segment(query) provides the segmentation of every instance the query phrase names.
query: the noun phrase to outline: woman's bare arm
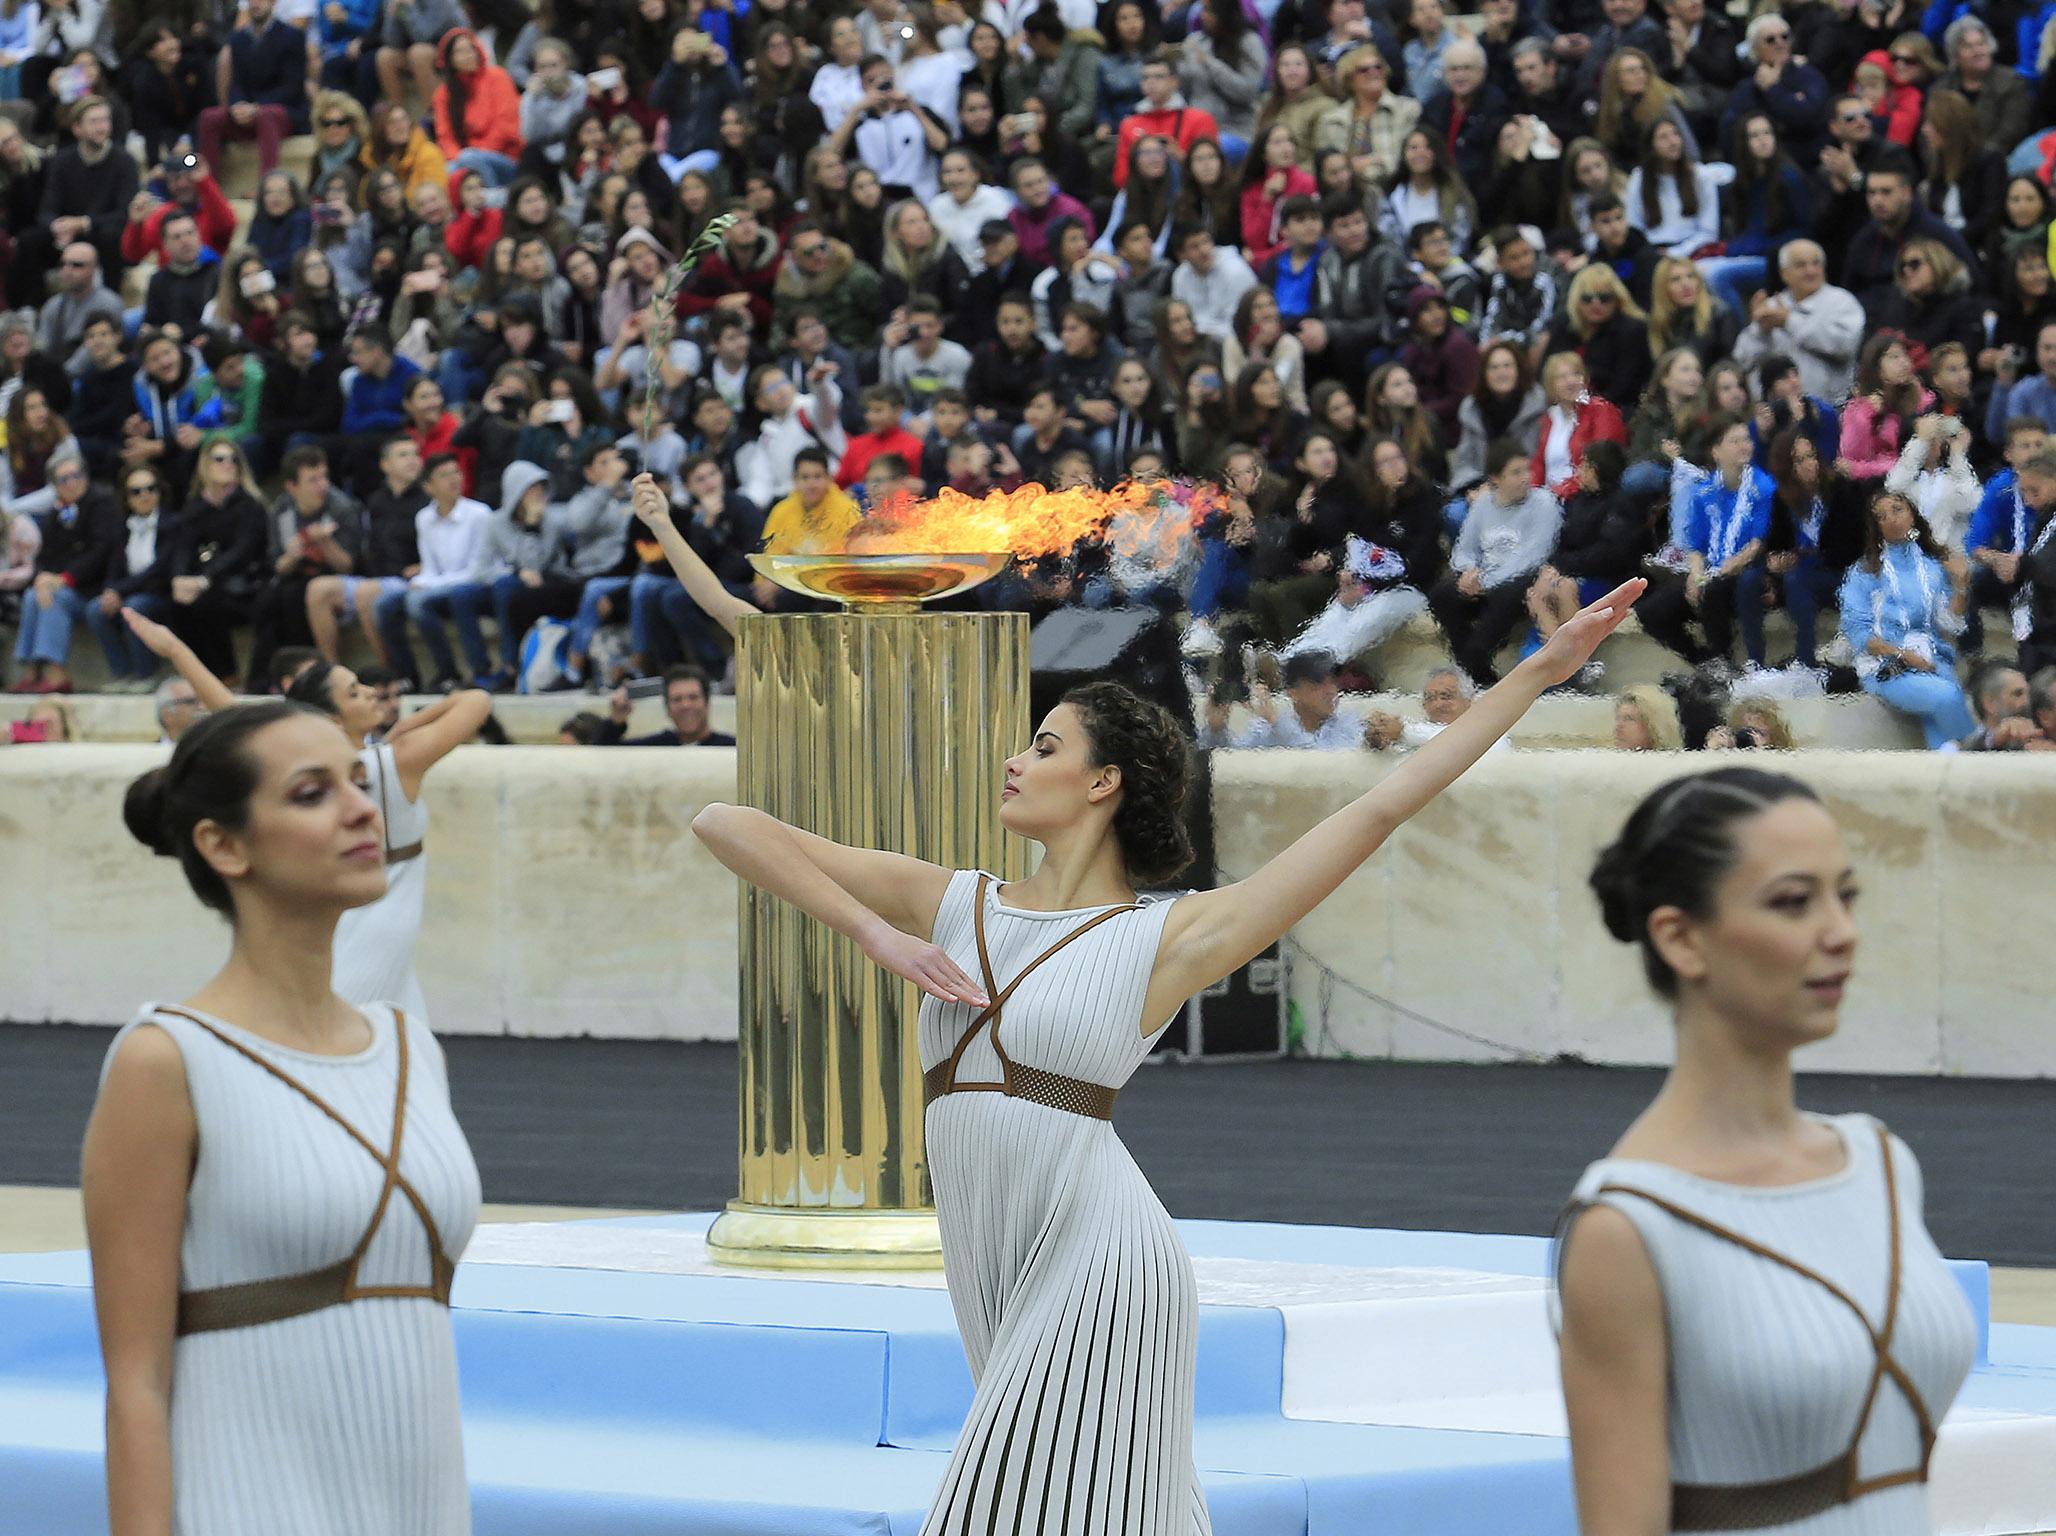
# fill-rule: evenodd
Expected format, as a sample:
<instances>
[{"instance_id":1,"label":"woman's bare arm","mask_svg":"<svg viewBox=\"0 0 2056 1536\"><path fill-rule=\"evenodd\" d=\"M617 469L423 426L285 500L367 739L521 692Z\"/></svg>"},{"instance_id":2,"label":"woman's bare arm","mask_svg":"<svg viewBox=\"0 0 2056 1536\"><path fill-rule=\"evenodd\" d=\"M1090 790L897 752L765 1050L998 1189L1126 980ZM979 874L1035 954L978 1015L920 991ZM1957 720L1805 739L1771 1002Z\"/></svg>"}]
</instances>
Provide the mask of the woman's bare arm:
<instances>
[{"instance_id":1,"label":"woman's bare arm","mask_svg":"<svg viewBox=\"0 0 2056 1536\"><path fill-rule=\"evenodd\" d=\"M169 1421L181 1248L189 1181L197 1144L197 1130L178 1046L159 1028L143 1028L133 1032L117 1052L88 1125L83 1156L82 1182L96 1309L106 1375L106 1460L111 1536L172 1536L173 1488Z\"/></svg>"},{"instance_id":2,"label":"woman's bare arm","mask_svg":"<svg viewBox=\"0 0 2056 1536\"><path fill-rule=\"evenodd\" d=\"M1661 1536L1670 1530L1671 1484L1667 1444L1668 1345L1661 1290L1646 1251L1630 1219L1620 1212L1601 1205L1578 1214L1567 1233L1559 1264L1563 1317L1560 1342L1561 1374L1569 1421L1575 1490L1583 1536Z\"/></svg>"},{"instance_id":3,"label":"woman's bare arm","mask_svg":"<svg viewBox=\"0 0 2056 1536\"><path fill-rule=\"evenodd\" d=\"M183 679L191 685L201 706L211 711L226 709L236 702L236 695L201 663L192 650L167 627L132 608L123 607L122 615L133 633L154 655L170 663Z\"/></svg>"},{"instance_id":4,"label":"woman's bare arm","mask_svg":"<svg viewBox=\"0 0 2056 1536\"><path fill-rule=\"evenodd\" d=\"M1637 577L1564 622L1537 653L1526 660L1376 786L1323 821L1243 881L1180 899L1167 918L1142 1022L1145 1032L1159 1025L1189 997L1231 973L1276 942L1378 850L1389 836L1463 773L1514 725L1544 690L1575 674L1605 637L1617 627L1647 585Z\"/></svg>"},{"instance_id":5,"label":"woman's bare arm","mask_svg":"<svg viewBox=\"0 0 2056 1536\"><path fill-rule=\"evenodd\" d=\"M672 522L669 499L647 472L634 481L633 502L636 515L655 538L692 601L733 637L740 617L761 612L756 606L730 593Z\"/></svg>"},{"instance_id":6,"label":"woman's bare arm","mask_svg":"<svg viewBox=\"0 0 2056 1536\"><path fill-rule=\"evenodd\" d=\"M452 750L474 739L492 711L491 695L480 689L466 689L447 696L397 724L387 740L392 747L404 794L411 801L417 798L426 773Z\"/></svg>"},{"instance_id":7,"label":"woman's bare arm","mask_svg":"<svg viewBox=\"0 0 2056 1536\"><path fill-rule=\"evenodd\" d=\"M983 988L929 940L951 871L909 856L851 848L792 827L759 810L725 803L704 807L692 824L696 836L735 874L857 942L875 962L942 1000L984 1004Z\"/></svg>"}]
</instances>

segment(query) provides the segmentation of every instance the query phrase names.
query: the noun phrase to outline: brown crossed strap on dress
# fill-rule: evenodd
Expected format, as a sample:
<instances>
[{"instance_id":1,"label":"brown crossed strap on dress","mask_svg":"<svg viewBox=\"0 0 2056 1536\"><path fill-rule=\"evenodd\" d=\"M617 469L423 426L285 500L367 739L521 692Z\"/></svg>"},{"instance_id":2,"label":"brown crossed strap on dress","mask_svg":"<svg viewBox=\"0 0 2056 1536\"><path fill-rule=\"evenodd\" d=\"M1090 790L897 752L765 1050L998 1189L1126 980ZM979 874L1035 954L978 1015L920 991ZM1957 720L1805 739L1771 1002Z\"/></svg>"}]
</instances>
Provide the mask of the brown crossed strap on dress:
<instances>
[{"instance_id":1,"label":"brown crossed strap on dress","mask_svg":"<svg viewBox=\"0 0 2056 1536\"><path fill-rule=\"evenodd\" d=\"M988 1004L966 1029L947 1058L924 1074L925 1101L929 1103L954 1092L998 1092L1047 1107L1099 1120L1111 1120L1118 1089L1015 1062L1007 1055L999 1036L1001 1008L1026 977L1064 948L1110 919L1139 909L1139 902L1107 909L1070 931L1025 966L1004 989L997 989L986 940L984 908L991 877L980 874L975 898L974 923L978 953ZM1004 1070L1002 1083L960 1083L955 1079L959 1063L970 1042L989 1024L991 1042Z\"/></svg>"},{"instance_id":2,"label":"brown crossed strap on dress","mask_svg":"<svg viewBox=\"0 0 2056 1536\"><path fill-rule=\"evenodd\" d=\"M387 866L414 859L424 852L424 843L419 840L411 844L398 847L393 846L390 841L391 818L387 798L389 776L382 767L378 777L380 805L382 824L382 835L386 838L384 860ZM393 772L397 772L396 758L393 764Z\"/></svg>"},{"instance_id":3,"label":"brown crossed strap on dress","mask_svg":"<svg viewBox=\"0 0 2056 1536\"><path fill-rule=\"evenodd\" d=\"M1624 1194L1647 1202L1679 1220L1803 1277L1827 1291L1856 1317L1870 1341L1877 1359L1848 1450L1820 1466L1784 1479L1737 1485L1672 1483L1671 1528L1676 1531L1726 1531L1759 1529L1791 1523L1889 1488L1926 1481L1936 1434L1934 1422L1916 1386L1890 1351L1898 1313L1902 1260L1901 1223L1888 1133L1878 1127L1890 1226L1890 1263L1884 1324L1876 1328L1849 1292L1811 1268L1670 1201L1633 1186L1608 1182L1597 1193ZM1916 1416L1922 1445L1919 1466L1867 1479L1860 1474L1859 1449L1887 1376L1898 1385Z\"/></svg>"},{"instance_id":4,"label":"brown crossed strap on dress","mask_svg":"<svg viewBox=\"0 0 2056 1536\"><path fill-rule=\"evenodd\" d=\"M297 1092L342 1128L381 1165L385 1178L372 1218L352 1253L333 1265L303 1274L180 1293L178 1304L177 1336L253 1326L279 1321L369 1298L419 1298L448 1306L456 1266L446 1255L436 1223L419 1193L399 1171L404 1138L409 1058L405 1018L397 1008L393 1009L398 1037L397 1083L390 1151L383 1152L335 1109L297 1079L200 1016L178 1007L163 1007L159 1010L193 1023ZM362 1286L357 1277L397 1189L413 1207L423 1225L432 1268L429 1286Z\"/></svg>"}]
</instances>

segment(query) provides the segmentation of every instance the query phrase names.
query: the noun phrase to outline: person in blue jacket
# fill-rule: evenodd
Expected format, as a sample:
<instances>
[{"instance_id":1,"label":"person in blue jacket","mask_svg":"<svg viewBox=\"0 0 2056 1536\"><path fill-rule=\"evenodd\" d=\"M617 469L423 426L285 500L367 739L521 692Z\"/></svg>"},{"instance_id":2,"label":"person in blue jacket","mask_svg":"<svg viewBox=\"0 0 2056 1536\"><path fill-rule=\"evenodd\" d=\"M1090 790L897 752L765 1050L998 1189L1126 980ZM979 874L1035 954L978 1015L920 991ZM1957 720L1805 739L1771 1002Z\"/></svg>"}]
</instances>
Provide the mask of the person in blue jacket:
<instances>
[{"instance_id":1,"label":"person in blue jacket","mask_svg":"<svg viewBox=\"0 0 2056 1536\"><path fill-rule=\"evenodd\" d=\"M1761 667L1764 654L1763 623L1766 551L1776 488L1767 473L1755 466L1751 423L1738 415L1719 416L1708 426L1710 469L1690 464L1675 441L1666 441L1662 448L1671 461L1673 493L1682 498L1688 570L1683 580L1651 594L1638 608L1645 630L1691 660L1730 657L1738 617L1749 663ZM1696 615L1707 640L1703 651L1692 642L1686 625Z\"/></svg>"},{"instance_id":2,"label":"person in blue jacket","mask_svg":"<svg viewBox=\"0 0 2056 1536\"><path fill-rule=\"evenodd\" d=\"M2040 520L2019 486L2019 471L2043 451L2049 440L2046 426L2036 417L2018 416L2007 419L2004 455L2008 465L1986 482L1980 503L1972 515L1963 542L1972 563L1971 600L1966 613L1966 650L1981 650L1982 609L2009 609L2019 591L2023 560Z\"/></svg>"},{"instance_id":3,"label":"person in blue jacket","mask_svg":"<svg viewBox=\"0 0 2056 1536\"><path fill-rule=\"evenodd\" d=\"M1939 749L1970 734L1977 726L1955 669L1957 654L1952 640L1962 632L1970 585L1967 557L1959 550L1942 550L1909 497L1888 490L1871 498L1865 529L1865 552L1844 577L1839 602L1843 632L1852 647L1863 690L1918 721L1929 749Z\"/></svg>"}]
</instances>

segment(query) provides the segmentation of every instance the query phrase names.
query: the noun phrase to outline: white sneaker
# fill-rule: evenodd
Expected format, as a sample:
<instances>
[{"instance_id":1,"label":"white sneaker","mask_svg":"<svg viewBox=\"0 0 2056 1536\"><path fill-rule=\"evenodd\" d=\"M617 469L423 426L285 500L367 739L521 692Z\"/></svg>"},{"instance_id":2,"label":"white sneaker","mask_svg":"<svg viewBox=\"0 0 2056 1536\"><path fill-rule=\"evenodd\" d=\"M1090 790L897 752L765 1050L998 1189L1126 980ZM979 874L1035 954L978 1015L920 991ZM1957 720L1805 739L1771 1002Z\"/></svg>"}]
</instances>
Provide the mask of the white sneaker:
<instances>
[{"instance_id":1,"label":"white sneaker","mask_svg":"<svg viewBox=\"0 0 2056 1536\"><path fill-rule=\"evenodd\" d=\"M1224 648L1222 640L1212 623L1204 619L1194 619L1187 627L1181 640L1181 651L1184 656L1195 658L1211 658L1220 655Z\"/></svg>"}]
</instances>

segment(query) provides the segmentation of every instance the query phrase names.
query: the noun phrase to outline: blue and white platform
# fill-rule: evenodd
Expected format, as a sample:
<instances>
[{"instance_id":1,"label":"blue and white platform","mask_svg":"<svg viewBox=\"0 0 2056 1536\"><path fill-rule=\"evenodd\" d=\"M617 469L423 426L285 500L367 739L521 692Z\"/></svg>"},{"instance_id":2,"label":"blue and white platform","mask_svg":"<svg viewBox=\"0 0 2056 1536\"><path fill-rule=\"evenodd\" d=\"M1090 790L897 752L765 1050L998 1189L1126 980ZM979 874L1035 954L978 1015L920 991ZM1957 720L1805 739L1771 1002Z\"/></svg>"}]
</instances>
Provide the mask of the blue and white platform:
<instances>
[{"instance_id":1,"label":"blue and white platform","mask_svg":"<svg viewBox=\"0 0 2056 1536\"><path fill-rule=\"evenodd\" d=\"M972 1394L940 1276L736 1273L706 1260L704 1215L482 1229L458 1274L453 1302L479 1536L914 1536ZM1547 1244L1542 1239L1187 1221L1202 1302L1196 1451L1219 1536L1573 1536L1576 1530L1546 1301ZM84 1254L0 1257L0 1536L82 1536L103 1531L101 1381ZM1985 1266L1960 1262L1955 1270L1980 1319L1980 1363L1942 1432L1930 1496L1944 1536L2012 1536L2056 1530L2056 1329L1990 1325Z\"/></svg>"}]
</instances>

